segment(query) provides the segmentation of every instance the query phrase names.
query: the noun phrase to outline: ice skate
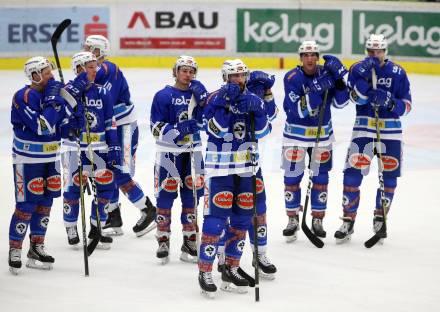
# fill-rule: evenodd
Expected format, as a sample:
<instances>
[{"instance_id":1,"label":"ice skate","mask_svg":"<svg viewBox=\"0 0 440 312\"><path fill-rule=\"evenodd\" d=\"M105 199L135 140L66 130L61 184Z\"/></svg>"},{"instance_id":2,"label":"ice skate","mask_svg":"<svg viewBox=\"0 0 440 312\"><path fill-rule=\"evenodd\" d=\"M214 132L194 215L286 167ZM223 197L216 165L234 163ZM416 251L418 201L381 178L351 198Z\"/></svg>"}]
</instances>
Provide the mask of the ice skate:
<instances>
[{"instance_id":1,"label":"ice skate","mask_svg":"<svg viewBox=\"0 0 440 312\"><path fill-rule=\"evenodd\" d=\"M321 238L325 238L326 236L326 232L323 227L323 219L321 218L312 217L312 232L317 236Z\"/></svg>"},{"instance_id":2,"label":"ice skate","mask_svg":"<svg viewBox=\"0 0 440 312\"><path fill-rule=\"evenodd\" d=\"M198 279L201 290L201 294L206 297L210 299L213 299L215 294L217 290L217 288L212 278L212 272L201 272L200 270L199 274Z\"/></svg>"},{"instance_id":3,"label":"ice skate","mask_svg":"<svg viewBox=\"0 0 440 312\"><path fill-rule=\"evenodd\" d=\"M242 294L247 293L249 284L249 281L242 276L237 272L239 268L238 266L232 267L228 265L225 265L221 278L222 278L222 282L221 289L225 291Z\"/></svg>"},{"instance_id":4,"label":"ice skate","mask_svg":"<svg viewBox=\"0 0 440 312\"><path fill-rule=\"evenodd\" d=\"M67 236L68 240L68 244L72 246L77 246L75 245L79 244L80 240L77 229L77 226L76 225L72 226L66 227Z\"/></svg>"},{"instance_id":5,"label":"ice skate","mask_svg":"<svg viewBox=\"0 0 440 312\"><path fill-rule=\"evenodd\" d=\"M103 227L103 233L108 236L118 236L123 235L122 224L123 226L120 209L121 205L120 202L117 206L117 208L112 211L108 211L108 219L107 219L105 224Z\"/></svg>"},{"instance_id":6,"label":"ice skate","mask_svg":"<svg viewBox=\"0 0 440 312\"><path fill-rule=\"evenodd\" d=\"M183 243L181 247L181 252L180 260L186 262L193 263L197 263L198 259L197 250L196 235L195 233L188 236L189 235L184 235L183 238Z\"/></svg>"},{"instance_id":7,"label":"ice skate","mask_svg":"<svg viewBox=\"0 0 440 312\"><path fill-rule=\"evenodd\" d=\"M27 255L28 259L26 266L26 267L31 268L46 270L52 270L53 266L52 265L55 261L55 259L51 256L46 253L44 243L39 243L31 242L30 244L30 248Z\"/></svg>"},{"instance_id":8,"label":"ice skate","mask_svg":"<svg viewBox=\"0 0 440 312\"><path fill-rule=\"evenodd\" d=\"M269 280L274 280L275 278L275 274L277 271L277 269L274 264L271 263L265 252L262 252L258 254L258 264L260 275L261 278ZM255 267L255 259L253 259L252 265Z\"/></svg>"},{"instance_id":9,"label":"ice skate","mask_svg":"<svg viewBox=\"0 0 440 312\"><path fill-rule=\"evenodd\" d=\"M113 241L114 240L110 237L103 235L103 232L96 248L105 250L109 250ZM91 223L91 228L89 233L88 236L89 239L96 239L98 236L98 230L96 226L92 224Z\"/></svg>"},{"instance_id":10,"label":"ice skate","mask_svg":"<svg viewBox=\"0 0 440 312\"><path fill-rule=\"evenodd\" d=\"M218 250L217 255L218 262L217 267L217 271L220 273L222 273L225 267L225 257L224 248L222 252L219 252Z\"/></svg>"},{"instance_id":11,"label":"ice skate","mask_svg":"<svg viewBox=\"0 0 440 312\"><path fill-rule=\"evenodd\" d=\"M384 224L384 220L383 216L379 215L375 215L373 221L373 230L375 234L382 238L378 241L378 244L383 244L384 240L387 236L387 234L384 228L383 229Z\"/></svg>"},{"instance_id":12,"label":"ice skate","mask_svg":"<svg viewBox=\"0 0 440 312\"><path fill-rule=\"evenodd\" d=\"M157 240L159 245L157 250L156 252L156 256L159 260L159 263L163 265L167 264L169 261L169 249L170 245L169 238L169 233L160 233L158 232L157 236Z\"/></svg>"},{"instance_id":13,"label":"ice skate","mask_svg":"<svg viewBox=\"0 0 440 312\"><path fill-rule=\"evenodd\" d=\"M156 207L153 205L148 197L146 197L146 204L145 202L146 207L145 208L141 210L141 216L134 227L133 226L133 230L137 237L140 237L148 233L156 228L156 222L154 222L156 217Z\"/></svg>"},{"instance_id":14,"label":"ice skate","mask_svg":"<svg viewBox=\"0 0 440 312\"><path fill-rule=\"evenodd\" d=\"M9 270L13 275L17 275L18 274L18 270L20 269L22 265L21 256L21 249L15 248L10 248L9 251L8 264L9 262Z\"/></svg>"},{"instance_id":15,"label":"ice skate","mask_svg":"<svg viewBox=\"0 0 440 312\"><path fill-rule=\"evenodd\" d=\"M283 236L285 236L287 244L288 243L298 240L297 239L297 232L299 229L299 219L298 215L294 216L289 217L287 226L286 227L283 231Z\"/></svg>"},{"instance_id":16,"label":"ice skate","mask_svg":"<svg viewBox=\"0 0 440 312\"><path fill-rule=\"evenodd\" d=\"M341 244L347 242L351 239L351 235L354 231L354 220L353 220L349 217L342 217L343 223L339 229L339 230L335 232L334 236L337 244Z\"/></svg>"}]
</instances>

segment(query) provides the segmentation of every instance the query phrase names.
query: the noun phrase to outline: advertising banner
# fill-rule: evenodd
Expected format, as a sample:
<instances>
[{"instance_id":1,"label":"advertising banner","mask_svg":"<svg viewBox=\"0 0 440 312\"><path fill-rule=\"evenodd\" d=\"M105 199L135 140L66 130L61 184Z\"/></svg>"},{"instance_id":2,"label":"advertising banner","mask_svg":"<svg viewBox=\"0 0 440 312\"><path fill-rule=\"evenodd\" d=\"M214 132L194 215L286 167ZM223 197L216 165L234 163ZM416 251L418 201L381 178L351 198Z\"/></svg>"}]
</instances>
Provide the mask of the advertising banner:
<instances>
[{"instance_id":1,"label":"advertising banner","mask_svg":"<svg viewBox=\"0 0 440 312\"><path fill-rule=\"evenodd\" d=\"M227 38L229 30L233 31L234 17L227 14L228 8L222 8L218 9L211 5L191 4L185 5L175 5L166 7L155 5L145 5L117 6L117 32L119 39L119 49L124 50L171 50L183 49L196 50L225 50L229 44Z\"/></svg>"},{"instance_id":2,"label":"advertising banner","mask_svg":"<svg viewBox=\"0 0 440 312\"><path fill-rule=\"evenodd\" d=\"M32 7L5 7L0 10L0 53L5 52L11 53L26 54L37 52L42 52L46 53L51 50L50 38L56 27L63 19L68 18L72 19L72 23L69 27L63 34L60 41L60 52L75 52L81 49L84 38L90 34L101 34L109 37L110 29L109 7L46 7L42 8Z\"/></svg>"},{"instance_id":3,"label":"advertising banner","mask_svg":"<svg viewBox=\"0 0 440 312\"><path fill-rule=\"evenodd\" d=\"M389 54L396 56L419 57L438 57L440 54L440 13L416 12L357 11L353 11L352 28L352 54L362 54L364 51L364 45L367 38L370 33L383 33L387 39L389 46Z\"/></svg>"},{"instance_id":4,"label":"advertising banner","mask_svg":"<svg viewBox=\"0 0 440 312\"><path fill-rule=\"evenodd\" d=\"M322 52L341 54L341 36L342 14L342 10L310 10L304 9L300 10L292 9L237 9L237 52L243 52L296 53L302 40L314 40L320 45Z\"/></svg>"}]
</instances>

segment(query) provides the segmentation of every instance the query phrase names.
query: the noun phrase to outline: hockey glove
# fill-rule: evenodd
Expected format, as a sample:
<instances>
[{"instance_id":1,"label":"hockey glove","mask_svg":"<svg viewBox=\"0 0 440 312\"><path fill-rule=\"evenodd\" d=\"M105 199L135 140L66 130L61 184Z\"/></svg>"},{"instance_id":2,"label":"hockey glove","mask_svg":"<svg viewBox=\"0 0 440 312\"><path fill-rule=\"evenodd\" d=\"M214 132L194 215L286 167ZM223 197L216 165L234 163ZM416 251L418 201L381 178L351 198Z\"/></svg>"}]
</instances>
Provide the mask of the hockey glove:
<instances>
[{"instance_id":1,"label":"hockey glove","mask_svg":"<svg viewBox=\"0 0 440 312\"><path fill-rule=\"evenodd\" d=\"M111 167L120 166L121 166L122 162L121 153L121 147L117 145L115 146L109 146L107 156L107 165Z\"/></svg>"},{"instance_id":2,"label":"hockey glove","mask_svg":"<svg viewBox=\"0 0 440 312\"><path fill-rule=\"evenodd\" d=\"M265 90L272 88L275 82L275 78L274 75L270 75L262 71L252 71L249 77L248 84L251 83L258 83L262 85Z\"/></svg>"},{"instance_id":3,"label":"hockey glove","mask_svg":"<svg viewBox=\"0 0 440 312\"><path fill-rule=\"evenodd\" d=\"M177 123L175 127L175 128L179 133L177 137L177 140L182 140L186 135L191 134L195 134L199 129L198 124L197 126L197 121L193 119L188 119L190 120L185 120Z\"/></svg>"},{"instance_id":4,"label":"hockey glove","mask_svg":"<svg viewBox=\"0 0 440 312\"><path fill-rule=\"evenodd\" d=\"M362 77L367 80L370 80L372 75L371 71L374 67L377 71L380 67L380 62L378 58L374 57L367 57L362 61L361 61L359 66L355 66L355 69L356 73Z\"/></svg>"},{"instance_id":5,"label":"hockey glove","mask_svg":"<svg viewBox=\"0 0 440 312\"><path fill-rule=\"evenodd\" d=\"M393 103L392 94L388 91L387 91L380 89L375 89L377 90L372 90L368 92L368 97L372 106L376 106L383 107L388 109L392 108L394 104Z\"/></svg>"},{"instance_id":6,"label":"hockey glove","mask_svg":"<svg viewBox=\"0 0 440 312\"><path fill-rule=\"evenodd\" d=\"M240 87L238 84L232 83L227 83L220 88L219 95L222 97L226 98L227 102L228 101L234 102L240 94Z\"/></svg>"},{"instance_id":7,"label":"hockey glove","mask_svg":"<svg viewBox=\"0 0 440 312\"><path fill-rule=\"evenodd\" d=\"M260 116L264 115L266 112L265 113L264 103L260 98L252 94L245 94L240 96L237 102L237 107L239 112L241 113L245 113L254 112L255 115Z\"/></svg>"},{"instance_id":8,"label":"hockey glove","mask_svg":"<svg viewBox=\"0 0 440 312\"><path fill-rule=\"evenodd\" d=\"M325 91L334 87L335 83L335 82L334 78L327 74L313 79L309 85L310 91L313 92L317 93L321 93Z\"/></svg>"},{"instance_id":9,"label":"hockey glove","mask_svg":"<svg viewBox=\"0 0 440 312\"><path fill-rule=\"evenodd\" d=\"M337 80L342 79L345 74L348 73L347 69L337 57L329 55L324 55L323 57L325 61L324 66L324 68L330 72L335 80Z\"/></svg>"},{"instance_id":10,"label":"hockey glove","mask_svg":"<svg viewBox=\"0 0 440 312\"><path fill-rule=\"evenodd\" d=\"M196 80L192 80L189 85L189 88L194 96L198 105L204 105L204 102L209 94L205 87L200 81Z\"/></svg>"},{"instance_id":11,"label":"hockey glove","mask_svg":"<svg viewBox=\"0 0 440 312\"><path fill-rule=\"evenodd\" d=\"M82 96L84 92L89 84L89 83L86 72L82 72L84 73L79 74L75 79L66 85L66 89L77 101L77 102L81 101Z\"/></svg>"}]
</instances>

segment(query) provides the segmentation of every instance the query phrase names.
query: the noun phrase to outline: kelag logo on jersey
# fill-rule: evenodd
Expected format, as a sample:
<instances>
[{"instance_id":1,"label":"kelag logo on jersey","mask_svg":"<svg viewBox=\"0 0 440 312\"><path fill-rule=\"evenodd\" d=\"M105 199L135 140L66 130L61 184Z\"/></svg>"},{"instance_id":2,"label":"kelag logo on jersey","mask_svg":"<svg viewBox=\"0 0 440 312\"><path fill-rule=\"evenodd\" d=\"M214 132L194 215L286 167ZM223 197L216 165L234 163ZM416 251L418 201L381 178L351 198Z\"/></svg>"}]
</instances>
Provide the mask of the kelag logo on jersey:
<instances>
[{"instance_id":1,"label":"kelag logo on jersey","mask_svg":"<svg viewBox=\"0 0 440 312\"><path fill-rule=\"evenodd\" d=\"M62 19L67 18L71 19L72 23L63 34L60 40L60 48L63 51L77 52L80 48L82 43L87 36L91 34L97 34L108 36L109 32L108 26L110 21L108 7L83 7L73 6L71 7L45 7L39 14L36 7L5 7L0 10L0 45L0 52L22 52L28 54L32 52L48 51L50 48L50 39L52 34Z\"/></svg>"},{"instance_id":2,"label":"kelag logo on jersey","mask_svg":"<svg viewBox=\"0 0 440 312\"><path fill-rule=\"evenodd\" d=\"M422 12L413 12L353 11L352 28L352 54L363 54L364 50L365 42L370 33L379 33L384 34L388 42L389 54L393 56L434 57L440 56L440 26L439 28L440 13Z\"/></svg>"}]
</instances>

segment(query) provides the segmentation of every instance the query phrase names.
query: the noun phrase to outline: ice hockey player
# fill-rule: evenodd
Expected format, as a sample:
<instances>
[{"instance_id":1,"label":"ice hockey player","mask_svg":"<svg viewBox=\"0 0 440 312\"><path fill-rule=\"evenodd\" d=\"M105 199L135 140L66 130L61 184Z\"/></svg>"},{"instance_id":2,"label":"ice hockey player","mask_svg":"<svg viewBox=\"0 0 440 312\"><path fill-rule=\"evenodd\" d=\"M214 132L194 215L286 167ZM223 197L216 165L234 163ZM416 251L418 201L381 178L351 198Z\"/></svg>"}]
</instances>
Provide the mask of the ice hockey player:
<instances>
[{"instance_id":1,"label":"ice hockey player","mask_svg":"<svg viewBox=\"0 0 440 312\"><path fill-rule=\"evenodd\" d=\"M301 65L287 72L284 78L285 96L283 106L287 116L283 134L282 166L284 170L285 198L285 205L288 218L288 223L283 233L288 243L296 240L299 227L299 213L301 209L301 191L300 184L306 168L306 156L308 155L310 167L313 171L311 195L312 232L320 238L326 237L326 232L323 227L323 219L325 215L327 204L329 173L332 167L332 144L334 138L331 120L331 105L336 108L341 108L347 105L349 101L348 89L343 78L347 71L343 64L335 56L323 55L325 62L323 66L318 64L320 55L319 47L315 41L303 41L299 47L298 53L300 57ZM323 100L326 92L328 93L323 119L319 144L315 156L315 160L311 160L313 147L315 143L319 120L319 111L323 104Z\"/></svg>"},{"instance_id":2,"label":"ice hockey player","mask_svg":"<svg viewBox=\"0 0 440 312\"><path fill-rule=\"evenodd\" d=\"M122 167L118 168L114 168L115 180L115 191L111 199L108 209L108 218L104 228L106 233L114 235L119 235L123 234L122 227L123 222L121 216L119 200L119 189L127 196L131 203L140 210L140 218L132 229L138 238L144 235L156 227L155 218L155 209L148 196L145 196L143 191L138 183L133 179L135 172L135 159L138 143L139 132L133 103L130 99L130 93L128 84L126 79L119 67L115 64L106 59L110 52L109 41L103 35L91 35L86 38L84 45L84 50L91 52L97 57L99 70L97 74L95 82L104 86L111 95L116 122L119 144L122 149Z\"/></svg>"},{"instance_id":3,"label":"ice hockey player","mask_svg":"<svg viewBox=\"0 0 440 312\"><path fill-rule=\"evenodd\" d=\"M207 177L207 182L205 188L205 205L204 218L198 266L199 272L198 279L202 294L212 297L217 289L212 277L212 267L216 255L219 239L223 229L226 233L225 256L225 265L222 272L222 290L244 293L251 282L245 278L239 265L246 237L246 233L250 227L253 210L252 176L255 169L257 179L262 179L261 170L253 168L251 156L252 143L251 122L255 125L255 139L259 139L270 133L270 124L263 100L249 91L245 87L249 72L245 64L239 59L225 61L222 66L222 76L225 83L220 89L210 94L205 111L205 121L208 140L205 163L205 173ZM229 218L229 225L225 225Z\"/></svg>"},{"instance_id":4,"label":"ice hockey player","mask_svg":"<svg viewBox=\"0 0 440 312\"><path fill-rule=\"evenodd\" d=\"M180 259L187 262L197 262L196 231L196 207L194 207L194 201L192 185L196 183L197 202L202 195L204 185L203 162L201 150L200 131L202 127L202 116L203 106L208 93L202 83L195 79L198 70L198 66L194 58L190 56L180 56L176 61L173 68L173 75L175 82L173 86L166 86L155 94L152 105L150 118L152 134L156 140L156 158L154 172L156 204L156 216L157 230L156 237L159 245L156 254L162 264L169 262L169 252L171 228L171 208L179 192L182 206L181 217L183 236L182 253ZM193 150L196 178L196 182L191 179L191 161L190 150L192 146ZM191 115L188 114L189 105L197 104Z\"/></svg>"},{"instance_id":5,"label":"ice hockey player","mask_svg":"<svg viewBox=\"0 0 440 312\"><path fill-rule=\"evenodd\" d=\"M12 149L16 206L10 222L9 235L9 266L11 273L17 274L22 265L21 258L22 244L28 228L30 226L30 247L27 255L28 259L27 266L32 268L51 269L55 259L46 253L44 241L53 200L61 195L60 154L60 144L61 137L60 126L65 115L66 103L60 96L60 89L64 86L59 82L55 82L52 71L55 67L44 57L38 56L28 59L24 66L24 72L30 83L15 93L12 100L11 115L14 136Z\"/></svg>"},{"instance_id":6,"label":"ice hockey player","mask_svg":"<svg viewBox=\"0 0 440 312\"><path fill-rule=\"evenodd\" d=\"M352 140L349 148L344 171L343 208L343 223L339 230L335 232L336 242L341 243L349 240L353 232L356 215L360 200L360 187L363 177L368 174L371 162L374 156L377 156L376 143L375 107L378 106L382 157L384 168L383 172L385 192L385 209L389 211L397 183L397 178L401 173L402 149L402 128L400 117L409 113L412 105L411 101L410 84L406 73L402 67L386 58L388 44L383 35L371 34L367 40L365 45L367 56L364 60L354 64L350 69L348 84L351 90L350 95L351 100L356 104L356 118L353 130ZM380 188L377 192L373 223L373 228L376 233L382 228L384 214L381 203ZM373 68L377 75L377 90L372 89L372 74Z\"/></svg>"},{"instance_id":7,"label":"ice hockey player","mask_svg":"<svg viewBox=\"0 0 440 312\"><path fill-rule=\"evenodd\" d=\"M82 127L80 135L81 157L83 168L83 181L90 177L96 182L96 194L98 203L99 217L101 228L105 223L107 216L106 210L114 190L114 176L113 169L121 163L121 149L118 142L115 118L113 114L113 108L109 92L103 87L94 83L97 70L97 59L91 52L78 52L72 58L72 69L77 77L68 83L65 88L75 99L79 110L84 112L87 124ZM80 242L77 231L77 224L79 209L80 187L78 160L78 139L74 131L66 131L63 135L63 153L62 157L64 185L63 200L64 204L63 213L69 244L74 245ZM100 235L98 227L95 203L93 201L91 212L91 228L88 235L89 239L97 239ZM105 249L109 249L113 238L102 235L98 247Z\"/></svg>"},{"instance_id":8,"label":"ice hockey player","mask_svg":"<svg viewBox=\"0 0 440 312\"><path fill-rule=\"evenodd\" d=\"M271 263L267 255L267 232L266 209L267 211L266 200L265 187L261 171L261 179L257 177L257 202L258 244L258 251L260 275L262 278L269 279L274 279L277 270L275 265ZM266 112L271 123L276 117L278 112L271 89L275 81L275 77L262 71L252 71L249 76L246 85L247 90L257 95L264 100ZM226 234L223 232L220 238L217 251L218 261L218 271L222 272L225 260L224 249ZM254 249L254 225L252 221L248 231L252 249ZM256 262L253 259L253 264Z\"/></svg>"}]
</instances>

